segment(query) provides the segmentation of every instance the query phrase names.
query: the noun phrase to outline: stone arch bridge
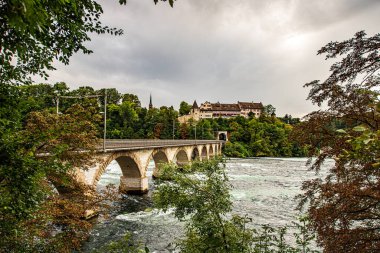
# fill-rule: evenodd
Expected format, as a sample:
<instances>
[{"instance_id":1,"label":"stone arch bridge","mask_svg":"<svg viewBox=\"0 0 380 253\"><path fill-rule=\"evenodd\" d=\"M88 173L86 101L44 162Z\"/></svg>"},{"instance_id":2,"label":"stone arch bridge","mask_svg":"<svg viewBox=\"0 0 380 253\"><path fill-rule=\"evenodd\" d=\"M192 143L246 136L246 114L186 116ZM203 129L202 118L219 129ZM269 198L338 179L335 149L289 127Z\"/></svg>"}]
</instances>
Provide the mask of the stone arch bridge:
<instances>
[{"instance_id":1,"label":"stone arch bridge","mask_svg":"<svg viewBox=\"0 0 380 253\"><path fill-rule=\"evenodd\" d=\"M107 140L105 146L106 148L96 154L97 162L93 167L86 170L81 169L77 169L76 175L79 182L83 183L92 187L96 188L98 182L109 164L115 159L120 166L122 173L120 180L120 191L124 193L143 193L148 191L148 179L146 175L148 166L151 160L155 162L155 167L153 171L153 176L158 178L159 172L160 164L173 162L180 166L187 164L194 160L207 160L215 156L220 155L223 141L217 140Z\"/></svg>"}]
</instances>

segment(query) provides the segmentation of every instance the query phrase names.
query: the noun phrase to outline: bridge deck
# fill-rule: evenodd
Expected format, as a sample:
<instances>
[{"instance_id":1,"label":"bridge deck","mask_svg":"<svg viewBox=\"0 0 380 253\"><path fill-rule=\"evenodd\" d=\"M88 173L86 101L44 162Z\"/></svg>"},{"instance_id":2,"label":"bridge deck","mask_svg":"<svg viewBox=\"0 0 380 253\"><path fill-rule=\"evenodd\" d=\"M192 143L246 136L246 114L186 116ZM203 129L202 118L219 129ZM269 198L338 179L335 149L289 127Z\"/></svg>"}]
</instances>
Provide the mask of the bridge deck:
<instances>
[{"instance_id":1,"label":"bridge deck","mask_svg":"<svg viewBox=\"0 0 380 253\"><path fill-rule=\"evenodd\" d=\"M106 151L125 150L135 150L142 149L170 147L190 146L193 145L218 144L222 143L225 141L217 140L157 140L153 139L149 140L137 139L107 139L105 143L105 147ZM98 148L103 150L103 143L102 146Z\"/></svg>"}]
</instances>

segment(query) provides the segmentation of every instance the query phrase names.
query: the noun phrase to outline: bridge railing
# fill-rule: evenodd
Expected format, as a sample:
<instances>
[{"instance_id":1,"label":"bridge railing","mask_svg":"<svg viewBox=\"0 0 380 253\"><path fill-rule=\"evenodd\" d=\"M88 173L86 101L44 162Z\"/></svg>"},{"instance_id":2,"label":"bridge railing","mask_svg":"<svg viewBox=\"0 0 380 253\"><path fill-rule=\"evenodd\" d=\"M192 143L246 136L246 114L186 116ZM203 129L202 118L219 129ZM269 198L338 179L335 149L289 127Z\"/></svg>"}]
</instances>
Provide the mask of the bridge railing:
<instances>
[{"instance_id":1,"label":"bridge railing","mask_svg":"<svg viewBox=\"0 0 380 253\"><path fill-rule=\"evenodd\" d=\"M107 139L105 145L106 150L123 149L135 149L148 148L153 147L151 148L164 147L169 147L174 146L172 147L185 146L193 145L212 144L218 144L223 143L223 141L217 140L163 140L151 139L147 140L137 139Z\"/></svg>"}]
</instances>

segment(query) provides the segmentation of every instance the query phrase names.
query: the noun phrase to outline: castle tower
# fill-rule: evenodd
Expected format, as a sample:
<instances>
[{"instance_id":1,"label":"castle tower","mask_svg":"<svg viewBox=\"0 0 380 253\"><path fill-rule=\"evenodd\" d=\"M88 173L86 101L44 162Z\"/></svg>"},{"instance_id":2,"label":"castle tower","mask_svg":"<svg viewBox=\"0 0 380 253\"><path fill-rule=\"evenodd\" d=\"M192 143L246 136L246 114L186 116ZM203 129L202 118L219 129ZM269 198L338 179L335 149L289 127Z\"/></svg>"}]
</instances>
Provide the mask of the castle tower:
<instances>
[{"instance_id":1,"label":"castle tower","mask_svg":"<svg viewBox=\"0 0 380 253\"><path fill-rule=\"evenodd\" d=\"M197 103L195 99L192 107L191 112L192 115L194 120L197 121L200 119L200 109L197 104Z\"/></svg>"},{"instance_id":2,"label":"castle tower","mask_svg":"<svg viewBox=\"0 0 380 253\"><path fill-rule=\"evenodd\" d=\"M193 113L195 110L199 110L199 108L196 101L195 99L192 107Z\"/></svg>"}]
</instances>

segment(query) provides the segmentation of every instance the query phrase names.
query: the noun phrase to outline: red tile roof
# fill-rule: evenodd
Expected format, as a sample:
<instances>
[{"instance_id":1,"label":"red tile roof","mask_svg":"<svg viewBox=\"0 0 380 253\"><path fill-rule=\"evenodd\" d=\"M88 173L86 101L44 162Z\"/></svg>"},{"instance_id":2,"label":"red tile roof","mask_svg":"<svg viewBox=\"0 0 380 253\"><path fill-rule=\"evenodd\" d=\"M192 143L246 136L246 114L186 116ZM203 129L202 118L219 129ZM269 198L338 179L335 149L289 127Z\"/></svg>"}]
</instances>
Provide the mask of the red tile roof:
<instances>
[{"instance_id":1,"label":"red tile roof","mask_svg":"<svg viewBox=\"0 0 380 253\"><path fill-rule=\"evenodd\" d=\"M207 108L202 108L202 111L234 111L239 112L244 109L263 109L263 107L262 103L244 102L239 102L236 104L224 104L217 102L219 103L211 103L211 107L206 109Z\"/></svg>"},{"instance_id":2,"label":"red tile roof","mask_svg":"<svg viewBox=\"0 0 380 253\"><path fill-rule=\"evenodd\" d=\"M212 103L211 106L211 110L214 111L239 111L240 113L240 109L238 105L239 104L226 104L216 103Z\"/></svg>"}]
</instances>

